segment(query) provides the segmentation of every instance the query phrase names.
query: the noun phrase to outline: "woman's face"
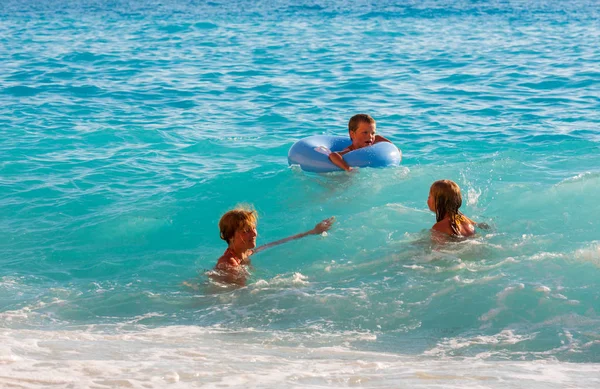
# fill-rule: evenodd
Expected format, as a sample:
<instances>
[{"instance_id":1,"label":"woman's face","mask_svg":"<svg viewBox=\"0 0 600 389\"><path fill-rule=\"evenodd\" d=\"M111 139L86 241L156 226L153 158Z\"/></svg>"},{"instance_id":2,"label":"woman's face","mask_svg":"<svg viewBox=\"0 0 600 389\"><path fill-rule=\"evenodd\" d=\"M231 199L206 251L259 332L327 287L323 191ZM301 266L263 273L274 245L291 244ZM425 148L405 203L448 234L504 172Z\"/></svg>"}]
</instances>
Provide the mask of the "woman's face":
<instances>
[{"instance_id":1,"label":"woman's face","mask_svg":"<svg viewBox=\"0 0 600 389\"><path fill-rule=\"evenodd\" d=\"M256 243L257 231L256 226L247 226L241 228L236 231L234 235L233 240L236 246L244 248L247 250L256 247Z\"/></svg>"}]
</instances>

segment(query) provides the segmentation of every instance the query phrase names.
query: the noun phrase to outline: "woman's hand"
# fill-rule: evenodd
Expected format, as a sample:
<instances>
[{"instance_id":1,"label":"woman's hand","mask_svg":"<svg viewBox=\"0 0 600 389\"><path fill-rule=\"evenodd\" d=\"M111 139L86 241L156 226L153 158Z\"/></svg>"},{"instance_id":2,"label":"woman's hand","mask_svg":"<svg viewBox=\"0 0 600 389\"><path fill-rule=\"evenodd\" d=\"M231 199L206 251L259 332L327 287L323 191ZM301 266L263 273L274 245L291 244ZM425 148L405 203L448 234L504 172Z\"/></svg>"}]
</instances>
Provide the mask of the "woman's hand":
<instances>
[{"instance_id":1,"label":"woman's hand","mask_svg":"<svg viewBox=\"0 0 600 389\"><path fill-rule=\"evenodd\" d=\"M324 220L318 223L315 227L311 232L313 234L320 234L329 230L334 222L335 221L335 217L331 217L329 218Z\"/></svg>"}]
</instances>

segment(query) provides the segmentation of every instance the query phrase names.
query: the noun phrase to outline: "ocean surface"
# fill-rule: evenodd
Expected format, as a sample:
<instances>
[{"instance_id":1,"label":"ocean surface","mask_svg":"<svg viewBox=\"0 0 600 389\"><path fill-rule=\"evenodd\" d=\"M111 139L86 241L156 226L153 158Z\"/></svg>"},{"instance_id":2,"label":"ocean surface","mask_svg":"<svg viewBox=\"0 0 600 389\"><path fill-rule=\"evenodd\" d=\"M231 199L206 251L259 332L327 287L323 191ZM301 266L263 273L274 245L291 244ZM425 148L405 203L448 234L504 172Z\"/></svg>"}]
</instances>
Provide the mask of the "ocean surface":
<instances>
[{"instance_id":1,"label":"ocean surface","mask_svg":"<svg viewBox=\"0 0 600 389\"><path fill-rule=\"evenodd\" d=\"M0 11L0 388L275 388L363 387L368 388L600 388L600 7L596 0L507 0L473 1L165 0L1 0ZM287 163L287 152L295 141L314 134L346 135L348 118L359 112L373 115L379 132L403 150L403 163L397 168L361 169L355 173L308 174ZM205 275L226 248L216 224L223 213L241 203L252 204L259 214L259 245L310 229L325 217L336 216L336 224L325 236L311 236L257 253L248 286L236 289L213 286ZM430 184L437 179L453 179L463 190L463 213L492 227L467 241L435 244L429 230L436 220L426 204Z\"/></svg>"}]
</instances>

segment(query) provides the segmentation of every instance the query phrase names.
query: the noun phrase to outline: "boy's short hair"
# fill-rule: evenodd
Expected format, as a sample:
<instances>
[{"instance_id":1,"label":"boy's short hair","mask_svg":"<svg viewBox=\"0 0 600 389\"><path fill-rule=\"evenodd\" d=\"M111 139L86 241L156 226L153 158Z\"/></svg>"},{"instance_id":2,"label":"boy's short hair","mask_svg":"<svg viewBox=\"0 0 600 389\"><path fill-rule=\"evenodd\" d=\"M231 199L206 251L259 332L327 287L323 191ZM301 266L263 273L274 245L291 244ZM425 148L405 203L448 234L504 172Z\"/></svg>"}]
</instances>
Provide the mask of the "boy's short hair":
<instances>
[{"instance_id":1,"label":"boy's short hair","mask_svg":"<svg viewBox=\"0 0 600 389\"><path fill-rule=\"evenodd\" d=\"M359 124L362 122L366 122L370 124L375 124L376 122L375 121L370 115L366 114L355 114L349 121L348 126L348 130L352 132L355 132L358 128Z\"/></svg>"},{"instance_id":2,"label":"boy's short hair","mask_svg":"<svg viewBox=\"0 0 600 389\"><path fill-rule=\"evenodd\" d=\"M219 222L220 235L221 239L225 240L229 245L231 239L234 235L240 228L252 227L252 228L256 227L258 216L255 210L252 209L248 206L239 206L234 209L227 212L222 216Z\"/></svg>"}]
</instances>

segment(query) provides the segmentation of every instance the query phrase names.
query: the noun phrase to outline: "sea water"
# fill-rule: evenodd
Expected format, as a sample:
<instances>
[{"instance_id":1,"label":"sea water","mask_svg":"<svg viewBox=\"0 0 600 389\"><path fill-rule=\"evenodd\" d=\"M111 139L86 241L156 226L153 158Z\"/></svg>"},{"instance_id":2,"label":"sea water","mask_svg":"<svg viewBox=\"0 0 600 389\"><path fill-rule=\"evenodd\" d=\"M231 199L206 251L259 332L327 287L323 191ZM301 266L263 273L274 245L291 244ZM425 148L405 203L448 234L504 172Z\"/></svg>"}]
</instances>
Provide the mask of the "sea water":
<instances>
[{"instance_id":1,"label":"sea water","mask_svg":"<svg viewBox=\"0 0 600 389\"><path fill-rule=\"evenodd\" d=\"M457 1L181 0L147 1L105 0L2 0L0 12L0 386L24 388L159 388L216 387L597 388L600 384L600 72L600 12L596 1ZM287 151L296 140L315 134L346 135L348 118L362 111L377 119L377 130L404 151L401 167L316 175L287 164ZM336 216L336 224L325 236L310 236L257 254L247 287L234 289L211 286L205 275L225 249L216 224L223 213L241 203L252 204L259 214L259 245L310 229L323 218ZM462 187L464 214L492 226L472 239L440 245L432 242L429 230L436 218L425 206L430 184L437 179L452 179Z\"/></svg>"}]
</instances>

